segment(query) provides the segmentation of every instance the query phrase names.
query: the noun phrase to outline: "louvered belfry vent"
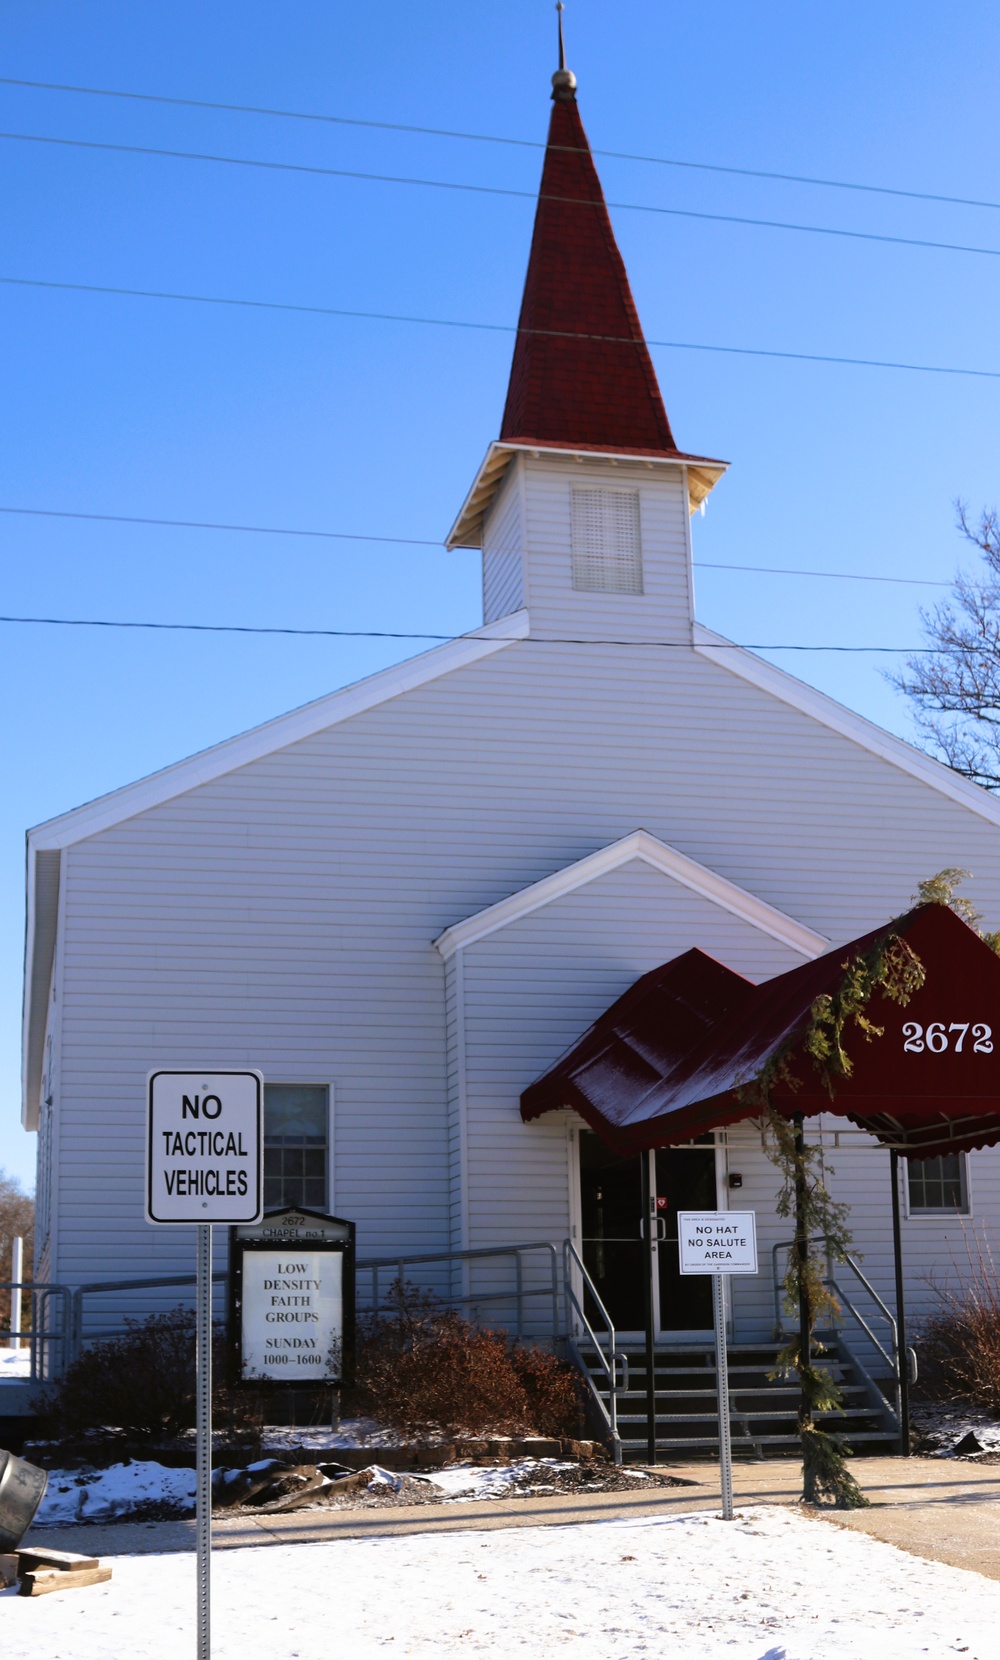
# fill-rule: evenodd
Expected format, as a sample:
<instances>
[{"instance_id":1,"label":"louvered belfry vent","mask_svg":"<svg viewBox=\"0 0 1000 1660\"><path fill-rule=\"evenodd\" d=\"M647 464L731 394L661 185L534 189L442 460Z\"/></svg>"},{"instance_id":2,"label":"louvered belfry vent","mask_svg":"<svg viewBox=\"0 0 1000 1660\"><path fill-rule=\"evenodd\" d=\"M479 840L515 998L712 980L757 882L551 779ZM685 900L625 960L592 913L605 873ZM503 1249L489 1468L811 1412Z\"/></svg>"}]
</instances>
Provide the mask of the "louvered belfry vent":
<instances>
[{"instance_id":1,"label":"louvered belfry vent","mask_svg":"<svg viewBox=\"0 0 1000 1660\"><path fill-rule=\"evenodd\" d=\"M572 487L571 491L572 505L572 581L574 589L580 591L637 594L643 593L643 582L639 495L638 490Z\"/></svg>"}]
</instances>

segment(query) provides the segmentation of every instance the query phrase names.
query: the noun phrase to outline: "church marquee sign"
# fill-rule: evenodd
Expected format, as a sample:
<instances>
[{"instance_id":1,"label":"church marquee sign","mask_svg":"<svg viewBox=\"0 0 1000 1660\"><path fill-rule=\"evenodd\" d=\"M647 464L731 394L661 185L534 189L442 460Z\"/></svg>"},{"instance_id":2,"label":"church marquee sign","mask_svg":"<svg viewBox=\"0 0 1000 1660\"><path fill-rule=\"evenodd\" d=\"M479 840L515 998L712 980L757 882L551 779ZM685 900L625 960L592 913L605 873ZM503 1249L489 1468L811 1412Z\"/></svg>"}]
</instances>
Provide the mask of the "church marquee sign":
<instances>
[{"instance_id":1,"label":"church marquee sign","mask_svg":"<svg viewBox=\"0 0 1000 1660\"><path fill-rule=\"evenodd\" d=\"M337 1388L350 1376L354 1334L354 1224L325 1214L294 1208L265 1214L260 1223L232 1230L231 1318L234 1370L240 1380L280 1386Z\"/></svg>"}]
</instances>

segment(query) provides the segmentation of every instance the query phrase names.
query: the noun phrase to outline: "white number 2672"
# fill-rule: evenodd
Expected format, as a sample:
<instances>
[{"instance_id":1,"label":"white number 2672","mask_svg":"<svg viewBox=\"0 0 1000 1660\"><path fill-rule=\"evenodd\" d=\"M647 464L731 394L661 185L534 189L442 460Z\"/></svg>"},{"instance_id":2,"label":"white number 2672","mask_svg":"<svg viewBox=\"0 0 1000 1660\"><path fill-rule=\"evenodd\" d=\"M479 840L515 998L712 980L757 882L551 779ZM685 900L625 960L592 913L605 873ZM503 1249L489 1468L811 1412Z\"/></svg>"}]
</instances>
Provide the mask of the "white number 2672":
<instances>
[{"instance_id":1,"label":"white number 2672","mask_svg":"<svg viewBox=\"0 0 1000 1660\"><path fill-rule=\"evenodd\" d=\"M942 1021L928 1023L926 1029L917 1022L905 1022L902 1028L904 1040L903 1050L910 1053L922 1053L926 1050L935 1053L941 1053L951 1048L958 1053L963 1052L967 1036L971 1033L971 1048L974 1053L989 1054L993 1053L992 1028L984 1023L952 1022L946 1026Z\"/></svg>"}]
</instances>

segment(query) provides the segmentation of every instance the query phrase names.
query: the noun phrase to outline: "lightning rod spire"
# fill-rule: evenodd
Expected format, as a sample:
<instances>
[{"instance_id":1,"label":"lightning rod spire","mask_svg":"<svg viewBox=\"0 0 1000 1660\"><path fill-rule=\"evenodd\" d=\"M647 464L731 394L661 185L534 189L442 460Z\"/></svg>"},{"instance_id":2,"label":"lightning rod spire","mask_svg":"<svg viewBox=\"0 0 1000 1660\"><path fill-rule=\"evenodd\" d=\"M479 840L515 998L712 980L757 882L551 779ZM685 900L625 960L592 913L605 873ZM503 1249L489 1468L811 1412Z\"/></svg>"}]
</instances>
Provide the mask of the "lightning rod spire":
<instances>
[{"instance_id":1,"label":"lightning rod spire","mask_svg":"<svg viewBox=\"0 0 1000 1660\"><path fill-rule=\"evenodd\" d=\"M553 99L563 102L574 101L577 83L575 75L566 66L565 44L563 26L563 15L564 7L563 0L557 0L556 7L558 19L558 69L552 77Z\"/></svg>"}]
</instances>

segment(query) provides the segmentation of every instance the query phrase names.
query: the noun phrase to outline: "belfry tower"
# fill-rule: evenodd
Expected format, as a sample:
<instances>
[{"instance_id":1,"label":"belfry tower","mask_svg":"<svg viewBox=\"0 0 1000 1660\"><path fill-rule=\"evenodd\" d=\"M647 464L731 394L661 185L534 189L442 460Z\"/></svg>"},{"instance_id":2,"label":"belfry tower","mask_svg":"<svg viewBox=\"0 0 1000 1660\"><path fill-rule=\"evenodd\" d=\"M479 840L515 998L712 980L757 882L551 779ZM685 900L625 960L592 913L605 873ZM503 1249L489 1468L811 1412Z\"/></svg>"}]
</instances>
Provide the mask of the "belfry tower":
<instances>
[{"instance_id":1,"label":"belfry tower","mask_svg":"<svg viewBox=\"0 0 1000 1660\"><path fill-rule=\"evenodd\" d=\"M576 76L565 66L560 16L560 66L552 78L552 113L500 438L491 444L447 544L482 547L485 623L527 609L535 637L690 639L692 616L689 515L707 496L727 464L677 449L578 108Z\"/></svg>"}]
</instances>

